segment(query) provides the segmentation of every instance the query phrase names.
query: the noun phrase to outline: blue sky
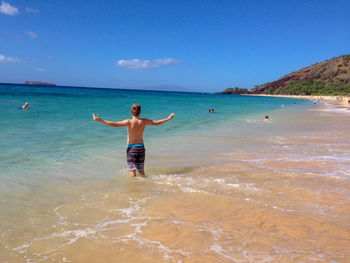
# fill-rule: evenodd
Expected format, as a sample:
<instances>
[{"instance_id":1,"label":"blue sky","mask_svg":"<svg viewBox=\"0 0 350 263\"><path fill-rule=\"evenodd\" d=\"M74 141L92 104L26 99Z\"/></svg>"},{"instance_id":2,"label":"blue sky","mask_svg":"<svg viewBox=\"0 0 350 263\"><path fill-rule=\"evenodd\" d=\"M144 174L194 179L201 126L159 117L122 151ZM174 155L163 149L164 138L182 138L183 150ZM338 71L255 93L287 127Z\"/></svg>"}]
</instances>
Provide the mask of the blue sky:
<instances>
[{"instance_id":1,"label":"blue sky","mask_svg":"<svg viewBox=\"0 0 350 263\"><path fill-rule=\"evenodd\" d=\"M229 87L252 88L256 85L271 81L298 69L329 58L350 53L350 1L273 1L155 1L151 0L145 1L54 1L0 0L0 82L22 83L26 80L34 80L52 82L61 85L118 88L131 88L154 87L167 85L178 86L181 90L204 91L220 91Z\"/></svg>"}]
</instances>

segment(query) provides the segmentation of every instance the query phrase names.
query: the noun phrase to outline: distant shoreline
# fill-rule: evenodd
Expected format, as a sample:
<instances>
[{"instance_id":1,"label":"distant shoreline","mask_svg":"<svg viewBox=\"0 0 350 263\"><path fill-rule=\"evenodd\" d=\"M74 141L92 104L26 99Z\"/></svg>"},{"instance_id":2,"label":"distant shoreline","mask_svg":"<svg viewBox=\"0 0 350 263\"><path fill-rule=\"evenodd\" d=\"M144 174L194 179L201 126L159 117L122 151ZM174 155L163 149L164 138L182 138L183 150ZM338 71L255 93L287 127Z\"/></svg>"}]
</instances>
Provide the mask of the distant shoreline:
<instances>
[{"instance_id":1,"label":"distant shoreline","mask_svg":"<svg viewBox=\"0 0 350 263\"><path fill-rule=\"evenodd\" d=\"M282 97L287 98L306 99L314 101L324 101L332 103L342 107L350 108L350 96L335 96L309 95L279 95L261 94L243 94L241 95L254 96L273 97L277 97L281 98Z\"/></svg>"},{"instance_id":2,"label":"distant shoreline","mask_svg":"<svg viewBox=\"0 0 350 263\"><path fill-rule=\"evenodd\" d=\"M25 85L29 85L42 86L56 86L56 84L54 83L45 82L35 81L25 81Z\"/></svg>"}]
</instances>

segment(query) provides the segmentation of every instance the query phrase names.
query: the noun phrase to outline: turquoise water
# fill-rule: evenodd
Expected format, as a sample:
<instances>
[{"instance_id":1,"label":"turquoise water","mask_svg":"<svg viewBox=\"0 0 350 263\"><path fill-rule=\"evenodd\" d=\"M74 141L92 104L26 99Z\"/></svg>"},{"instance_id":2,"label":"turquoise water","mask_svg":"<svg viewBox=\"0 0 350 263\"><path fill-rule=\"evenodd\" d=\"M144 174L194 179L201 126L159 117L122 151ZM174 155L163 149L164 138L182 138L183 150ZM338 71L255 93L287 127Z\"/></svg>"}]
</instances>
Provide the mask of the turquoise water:
<instances>
[{"instance_id":1,"label":"turquoise water","mask_svg":"<svg viewBox=\"0 0 350 263\"><path fill-rule=\"evenodd\" d=\"M282 98L239 96L212 94L148 91L57 87L48 87L2 84L0 88L0 106L2 110L0 117L0 166L2 167L0 176L39 173L44 169L54 170L55 167L82 161L88 162L85 158L93 158L98 153L113 154L116 162L116 169L125 169L124 156L126 141L126 128L112 128L93 121L91 117L92 113L98 113L103 119L115 121L130 118L129 110L131 104L138 103L142 105L142 117L153 119L164 119L172 112L176 114L175 119L159 127L148 127L145 133L145 142L163 145L167 138L180 137L184 135L209 132L213 132L219 125L228 121L241 121L249 115L261 113L261 118L270 112L281 108L281 103L288 107L305 107L309 105L305 101ZM31 107L28 111L19 109L25 102L29 102ZM215 113L208 113L208 108L215 108ZM77 172L71 176L78 177L82 175Z\"/></svg>"},{"instance_id":2,"label":"turquoise water","mask_svg":"<svg viewBox=\"0 0 350 263\"><path fill-rule=\"evenodd\" d=\"M260 261L277 262L311 261L348 262L350 251L348 247L350 208L349 168L350 142L348 135L348 113L322 103L296 99L209 94L28 86L14 85L0 85L0 104L2 111L0 118L0 262L7 262L141 262L256 262ZM132 103L140 103L143 109L142 116L153 119L163 119L175 111L175 119L160 126L146 128L144 137L146 148L146 178L130 178L126 169L126 128L112 128L93 121L92 112L98 113L107 120L120 120L130 117L129 108ZM32 109L27 110L17 109L28 100ZM263 122L266 114L270 115L271 121ZM216 113L208 113L208 108L214 108Z\"/></svg>"}]
</instances>

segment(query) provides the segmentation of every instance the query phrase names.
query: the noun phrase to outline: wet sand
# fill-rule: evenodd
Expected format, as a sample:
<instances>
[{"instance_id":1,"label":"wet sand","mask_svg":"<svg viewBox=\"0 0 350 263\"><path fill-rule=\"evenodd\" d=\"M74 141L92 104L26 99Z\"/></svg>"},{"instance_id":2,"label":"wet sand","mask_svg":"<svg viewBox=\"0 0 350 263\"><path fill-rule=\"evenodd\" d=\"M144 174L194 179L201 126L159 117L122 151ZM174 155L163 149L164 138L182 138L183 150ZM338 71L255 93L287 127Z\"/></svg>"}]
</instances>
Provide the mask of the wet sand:
<instances>
[{"instance_id":1,"label":"wet sand","mask_svg":"<svg viewBox=\"0 0 350 263\"><path fill-rule=\"evenodd\" d=\"M229 124L215 136L199 137L186 152L186 138L178 138L172 143L183 150L173 148L173 153L164 154L161 150L150 155L149 167L158 167L150 170L147 178L132 179L127 176L117 176L113 181L67 187L57 190L68 197L58 202L49 202L50 195L30 198L26 207L1 216L0 259L5 262L194 262L350 262L350 139L348 127L349 114L321 107L307 112L282 112L270 114L272 122L266 123L252 116L238 131L235 123ZM203 141L207 141L209 145L203 145ZM24 193L22 199L29 198Z\"/></svg>"}]
</instances>

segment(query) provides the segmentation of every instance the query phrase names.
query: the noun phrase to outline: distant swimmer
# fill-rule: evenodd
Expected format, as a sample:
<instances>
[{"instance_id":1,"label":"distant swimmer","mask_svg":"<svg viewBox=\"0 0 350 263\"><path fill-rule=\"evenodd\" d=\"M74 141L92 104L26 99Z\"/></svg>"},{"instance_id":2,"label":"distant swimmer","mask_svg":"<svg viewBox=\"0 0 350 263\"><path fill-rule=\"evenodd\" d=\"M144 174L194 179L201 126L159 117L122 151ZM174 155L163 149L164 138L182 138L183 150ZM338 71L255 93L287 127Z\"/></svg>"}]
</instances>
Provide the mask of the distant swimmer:
<instances>
[{"instance_id":1,"label":"distant swimmer","mask_svg":"<svg viewBox=\"0 0 350 263\"><path fill-rule=\"evenodd\" d=\"M22 109L29 109L30 107L29 108L29 104L27 101L22 107Z\"/></svg>"},{"instance_id":2,"label":"distant swimmer","mask_svg":"<svg viewBox=\"0 0 350 263\"><path fill-rule=\"evenodd\" d=\"M269 121L269 117L270 116L266 115L264 121Z\"/></svg>"},{"instance_id":3,"label":"distant swimmer","mask_svg":"<svg viewBox=\"0 0 350 263\"><path fill-rule=\"evenodd\" d=\"M212 112L210 108L208 111L210 114Z\"/></svg>"},{"instance_id":4,"label":"distant swimmer","mask_svg":"<svg viewBox=\"0 0 350 263\"><path fill-rule=\"evenodd\" d=\"M212 109L211 112L214 112L214 109Z\"/></svg>"},{"instance_id":5,"label":"distant swimmer","mask_svg":"<svg viewBox=\"0 0 350 263\"><path fill-rule=\"evenodd\" d=\"M145 151L143 137L144 130L147 125L160 125L174 118L174 113L170 114L168 118L160 120L152 120L144 118L140 118L141 110L141 106L138 104L132 104L130 112L133 119L126 119L122 121L116 122L103 120L98 114L93 114L93 119L96 121L112 127L128 127L127 152L127 160L128 170L131 177L136 177L136 170L138 170L141 176L145 176L144 167L145 155Z\"/></svg>"}]
</instances>

